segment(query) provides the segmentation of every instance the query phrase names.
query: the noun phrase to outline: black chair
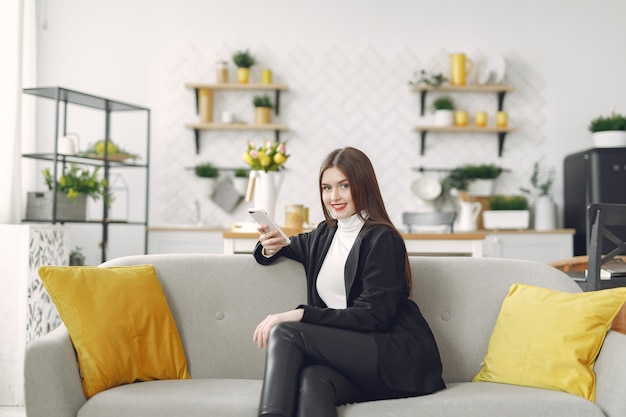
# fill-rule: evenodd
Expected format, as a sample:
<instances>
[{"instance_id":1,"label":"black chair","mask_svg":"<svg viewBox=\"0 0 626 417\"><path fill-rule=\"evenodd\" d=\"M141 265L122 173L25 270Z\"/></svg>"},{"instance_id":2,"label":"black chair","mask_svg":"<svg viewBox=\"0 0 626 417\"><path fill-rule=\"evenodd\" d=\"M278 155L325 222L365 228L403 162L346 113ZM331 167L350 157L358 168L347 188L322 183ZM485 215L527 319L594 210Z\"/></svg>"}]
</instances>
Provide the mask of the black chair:
<instances>
[{"instance_id":1,"label":"black chair","mask_svg":"<svg viewBox=\"0 0 626 417\"><path fill-rule=\"evenodd\" d=\"M587 209L587 236L589 236L588 245L588 263L586 280L582 286L584 290L594 290L626 286L626 277L612 277L609 279L601 279L600 272L603 264L621 254L626 254L626 241L622 238L616 236L610 228L612 226L626 226L626 204L607 204L591 203ZM605 238L614 243L616 247L603 256L603 245Z\"/></svg>"}]
</instances>

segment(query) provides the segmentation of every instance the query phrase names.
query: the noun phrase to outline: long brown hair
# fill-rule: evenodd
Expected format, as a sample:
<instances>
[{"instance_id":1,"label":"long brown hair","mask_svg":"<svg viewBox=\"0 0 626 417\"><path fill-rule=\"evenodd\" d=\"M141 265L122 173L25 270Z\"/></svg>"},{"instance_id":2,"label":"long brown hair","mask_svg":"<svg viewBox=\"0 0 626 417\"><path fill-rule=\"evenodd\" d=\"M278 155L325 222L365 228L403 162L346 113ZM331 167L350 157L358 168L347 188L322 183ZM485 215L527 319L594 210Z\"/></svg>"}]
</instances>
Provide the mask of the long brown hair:
<instances>
[{"instance_id":1,"label":"long brown hair","mask_svg":"<svg viewBox=\"0 0 626 417\"><path fill-rule=\"evenodd\" d=\"M347 178L357 214L365 223L366 227L377 224L387 225L401 237L399 232L391 221L385 207L372 163L365 153L353 147L347 147L331 151L321 165L319 175L320 199L326 222L331 227L336 226L336 220L331 217L324 204L322 194L322 176L326 169L334 167L342 171ZM412 287L412 276L408 256L405 252L405 264L406 278L410 295ZM364 218L362 213L366 213L368 217Z\"/></svg>"}]
</instances>

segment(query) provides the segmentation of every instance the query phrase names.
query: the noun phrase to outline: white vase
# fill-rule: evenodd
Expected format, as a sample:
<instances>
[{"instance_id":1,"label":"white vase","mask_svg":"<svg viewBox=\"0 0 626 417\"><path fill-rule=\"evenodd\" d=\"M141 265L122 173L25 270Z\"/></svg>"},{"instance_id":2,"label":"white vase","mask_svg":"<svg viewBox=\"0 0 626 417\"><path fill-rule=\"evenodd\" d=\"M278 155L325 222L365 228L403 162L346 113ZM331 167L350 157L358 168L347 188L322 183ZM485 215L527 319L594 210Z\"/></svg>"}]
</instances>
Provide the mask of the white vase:
<instances>
[{"instance_id":1,"label":"white vase","mask_svg":"<svg viewBox=\"0 0 626 417\"><path fill-rule=\"evenodd\" d=\"M542 196L537 198L534 207L534 229L539 231L552 230L556 228L556 212L554 203L550 196Z\"/></svg>"},{"instance_id":2,"label":"white vase","mask_svg":"<svg viewBox=\"0 0 626 417\"><path fill-rule=\"evenodd\" d=\"M282 172L272 171L268 172L262 171L253 171L255 179L254 188L254 207L264 209L271 218L275 220L275 210L277 197L281 186L283 177Z\"/></svg>"}]
</instances>

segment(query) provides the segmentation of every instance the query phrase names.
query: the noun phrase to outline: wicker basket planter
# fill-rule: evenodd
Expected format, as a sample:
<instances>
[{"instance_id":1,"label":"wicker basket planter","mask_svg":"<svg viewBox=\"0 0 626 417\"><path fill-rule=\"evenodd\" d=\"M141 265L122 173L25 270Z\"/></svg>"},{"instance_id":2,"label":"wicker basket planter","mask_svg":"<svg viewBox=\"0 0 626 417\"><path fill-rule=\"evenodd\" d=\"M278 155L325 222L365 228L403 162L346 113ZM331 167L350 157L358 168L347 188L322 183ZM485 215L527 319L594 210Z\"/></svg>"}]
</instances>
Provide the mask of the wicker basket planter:
<instances>
[{"instance_id":1,"label":"wicker basket planter","mask_svg":"<svg viewBox=\"0 0 626 417\"><path fill-rule=\"evenodd\" d=\"M52 217L54 200L54 191L44 191L42 192L27 192L26 221L53 221ZM57 202L56 221L86 221L87 195L83 194L79 194L74 200L69 200L64 192L57 192Z\"/></svg>"}]
</instances>

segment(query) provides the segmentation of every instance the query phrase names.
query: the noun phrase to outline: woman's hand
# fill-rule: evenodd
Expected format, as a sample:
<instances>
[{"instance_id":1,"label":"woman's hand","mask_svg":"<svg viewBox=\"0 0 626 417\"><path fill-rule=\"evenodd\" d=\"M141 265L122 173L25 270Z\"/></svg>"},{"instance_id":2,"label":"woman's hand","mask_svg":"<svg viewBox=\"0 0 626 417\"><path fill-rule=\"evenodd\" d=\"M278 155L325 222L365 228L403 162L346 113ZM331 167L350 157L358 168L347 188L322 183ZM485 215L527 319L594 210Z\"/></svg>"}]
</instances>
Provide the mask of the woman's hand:
<instances>
[{"instance_id":1,"label":"woman's hand","mask_svg":"<svg viewBox=\"0 0 626 417\"><path fill-rule=\"evenodd\" d=\"M286 243L283 238L277 230L269 231L268 225L260 225L256 228L260 234L259 240L264 249L263 253L267 256L271 256L281 249L283 247L288 246L289 243Z\"/></svg>"},{"instance_id":2,"label":"woman's hand","mask_svg":"<svg viewBox=\"0 0 626 417\"><path fill-rule=\"evenodd\" d=\"M302 319L304 312L302 308L281 313L268 315L261 323L259 323L254 332L253 338L253 342L257 343L259 349L267 347L269 335L272 328L276 325L282 322L298 322Z\"/></svg>"}]
</instances>

